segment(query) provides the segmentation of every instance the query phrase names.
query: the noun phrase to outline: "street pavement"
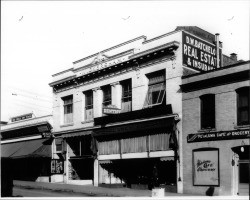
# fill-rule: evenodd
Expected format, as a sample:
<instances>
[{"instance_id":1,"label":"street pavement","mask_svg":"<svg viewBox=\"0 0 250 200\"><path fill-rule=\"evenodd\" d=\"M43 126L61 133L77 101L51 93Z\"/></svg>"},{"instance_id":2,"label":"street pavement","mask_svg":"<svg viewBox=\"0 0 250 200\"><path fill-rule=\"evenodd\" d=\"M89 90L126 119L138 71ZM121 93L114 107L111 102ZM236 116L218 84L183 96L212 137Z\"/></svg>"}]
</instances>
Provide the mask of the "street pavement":
<instances>
[{"instance_id":1,"label":"street pavement","mask_svg":"<svg viewBox=\"0 0 250 200\"><path fill-rule=\"evenodd\" d=\"M60 183L31 182L14 180L13 185L14 183L13 195L27 197L86 197L90 198L99 197L141 197L148 199L161 199L163 198L152 197L152 191L148 190L142 190L126 188L115 188L95 187L92 185L76 185ZM162 199L181 199L185 200L192 199L222 199L248 199L248 196L215 196L211 197L195 195L191 194L182 194L167 192L165 192L165 197ZM30 193L27 191L29 189ZM32 196L25 196L30 195Z\"/></svg>"}]
</instances>

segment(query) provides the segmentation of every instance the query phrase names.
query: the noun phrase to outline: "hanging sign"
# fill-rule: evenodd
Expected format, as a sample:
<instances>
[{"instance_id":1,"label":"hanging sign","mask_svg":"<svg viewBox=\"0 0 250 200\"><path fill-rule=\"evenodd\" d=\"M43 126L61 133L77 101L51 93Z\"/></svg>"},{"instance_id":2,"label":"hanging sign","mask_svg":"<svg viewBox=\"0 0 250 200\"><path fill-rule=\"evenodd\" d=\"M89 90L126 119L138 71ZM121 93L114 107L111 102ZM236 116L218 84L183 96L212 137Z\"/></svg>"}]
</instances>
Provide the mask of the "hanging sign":
<instances>
[{"instance_id":1,"label":"hanging sign","mask_svg":"<svg viewBox=\"0 0 250 200\"><path fill-rule=\"evenodd\" d=\"M216 132L202 133L188 134L187 139L187 141L188 143L197 142L209 141L224 140L239 139L250 138L250 131L248 130L232 130L230 131L224 131Z\"/></svg>"},{"instance_id":2,"label":"hanging sign","mask_svg":"<svg viewBox=\"0 0 250 200\"><path fill-rule=\"evenodd\" d=\"M182 35L183 37L183 47L182 45L183 51L183 65L184 65L190 68L201 71L210 71L220 67L222 62L221 55L221 48L220 51L219 57L220 61L220 66L217 66L216 46L213 44L199 38L193 35L187 33L183 31Z\"/></svg>"},{"instance_id":3,"label":"hanging sign","mask_svg":"<svg viewBox=\"0 0 250 200\"><path fill-rule=\"evenodd\" d=\"M194 150L193 153L193 182L194 186L219 186L219 150L214 148L208 148L206 149L202 149Z\"/></svg>"},{"instance_id":4,"label":"hanging sign","mask_svg":"<svg viewBox=\"0 0 250 200\"><path fill-rule=\"evenodd\" d=\"M51 174L63 174L64 172L64 161L60 159L52 159L51 162Z\"/></svg>"},{"instance_id":5,"label":"hanging sign","mask_svg":"<svg viewBox=\"0 0 250 200\"><path fill-rule=\"evenodd\" d=\"M105 107L103 107L103 114L117 114L121 113L121 109L120 109L113 105L109 105Z\"/></svg>"}]
</instances>

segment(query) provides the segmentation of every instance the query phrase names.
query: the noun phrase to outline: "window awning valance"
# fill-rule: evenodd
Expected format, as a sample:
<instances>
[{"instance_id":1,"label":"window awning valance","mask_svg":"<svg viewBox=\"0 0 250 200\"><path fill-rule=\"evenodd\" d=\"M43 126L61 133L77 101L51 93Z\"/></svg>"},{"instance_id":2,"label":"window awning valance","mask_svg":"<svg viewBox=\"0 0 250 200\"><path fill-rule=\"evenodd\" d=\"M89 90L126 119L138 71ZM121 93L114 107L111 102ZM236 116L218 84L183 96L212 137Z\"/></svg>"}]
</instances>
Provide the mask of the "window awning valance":
<instances>
[{"instance_id":1,"label":"window awning valance","mask_svg":"<svg viewBox=\"0 0 250 200\"><path fill-rule=\"evenodd\" d=\"M68 133L61 136L63 138L79 137L82 136L90 135L94 132L91 130L86 130L88 131L83 131L71 133Z\"/></svg>"}]
</instances>

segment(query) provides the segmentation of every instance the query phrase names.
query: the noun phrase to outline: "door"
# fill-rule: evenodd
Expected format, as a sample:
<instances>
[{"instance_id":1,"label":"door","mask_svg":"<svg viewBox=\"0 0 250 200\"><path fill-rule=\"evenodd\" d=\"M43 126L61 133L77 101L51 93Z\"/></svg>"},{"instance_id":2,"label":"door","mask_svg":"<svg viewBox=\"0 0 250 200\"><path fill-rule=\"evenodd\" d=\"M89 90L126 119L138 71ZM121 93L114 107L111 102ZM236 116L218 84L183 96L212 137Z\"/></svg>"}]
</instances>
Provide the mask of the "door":
<instances>
[{"instance_id":1,"label":"door","mask_svg":"<svg viewBox=\"0 0 250 200\"><path fill-rule=\"evenodd\" d=\"M249 160L239 160L239 166L238 164L239 174L239 179L238 184L239 182L238 189L238 195L245 195L243 196L247 195L248 197L249 193L249 176L250 176L249 172L250 168L250 164Z\"/></svg>"}]
</instances>

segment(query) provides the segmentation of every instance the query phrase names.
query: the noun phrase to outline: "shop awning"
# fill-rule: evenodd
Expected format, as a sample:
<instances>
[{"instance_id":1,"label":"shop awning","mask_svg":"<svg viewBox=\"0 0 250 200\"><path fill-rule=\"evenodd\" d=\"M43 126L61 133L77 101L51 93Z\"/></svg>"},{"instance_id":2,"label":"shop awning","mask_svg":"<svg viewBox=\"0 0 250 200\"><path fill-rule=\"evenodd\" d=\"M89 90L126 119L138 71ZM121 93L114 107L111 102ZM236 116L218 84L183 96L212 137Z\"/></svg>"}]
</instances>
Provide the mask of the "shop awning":
<instances>
[{"instance_id":1,"label":"shop awning","mask_svg":"<svg viewBox=\"0 0 250 200\"><path fill-rule=\"evenodd\" d=\"M87 130L89 131L83 131L71 133L68 133L61 136L61 137L65 138L76 137L88 135L91 135L93 131Z\"/></svg>"},{"instance_id":2,"label":"shop awning","mask_svg":"<svg viewBox=\"0 0 250 200\"><path fill-rule=\"evenodd\" d=\"M38 157L51 157L51 142L53 142L49 139L39 139L37 140L33 140L18 142L15 143L1 144L1 157L8 158L19 158Z\"/></svg>"}]
</instances>

